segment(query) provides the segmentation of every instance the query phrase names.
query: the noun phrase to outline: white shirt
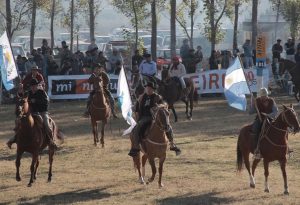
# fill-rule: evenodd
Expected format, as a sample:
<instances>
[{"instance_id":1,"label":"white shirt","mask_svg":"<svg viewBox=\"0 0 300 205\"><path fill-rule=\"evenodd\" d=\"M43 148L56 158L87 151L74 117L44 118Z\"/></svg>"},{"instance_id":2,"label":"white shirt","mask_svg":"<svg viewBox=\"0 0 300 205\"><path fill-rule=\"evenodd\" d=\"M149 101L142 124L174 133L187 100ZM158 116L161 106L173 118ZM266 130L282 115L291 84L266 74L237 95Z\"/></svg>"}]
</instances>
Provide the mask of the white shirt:
<instances>
[{"instance_id":1,"label":"white shirt","mask_svg":"<svg viewBox=\"0 0 300 205\"><path fill-rule=\"evenodd\" d=\"M171 64L169 72L170 73L170 77L177 77L179 78L184 76L185 74L186 76L186 71L185 66L181 63L180 62L177 66L177 68L172 66L174 65L172 64Z\"/></svg>"}]
</instances>

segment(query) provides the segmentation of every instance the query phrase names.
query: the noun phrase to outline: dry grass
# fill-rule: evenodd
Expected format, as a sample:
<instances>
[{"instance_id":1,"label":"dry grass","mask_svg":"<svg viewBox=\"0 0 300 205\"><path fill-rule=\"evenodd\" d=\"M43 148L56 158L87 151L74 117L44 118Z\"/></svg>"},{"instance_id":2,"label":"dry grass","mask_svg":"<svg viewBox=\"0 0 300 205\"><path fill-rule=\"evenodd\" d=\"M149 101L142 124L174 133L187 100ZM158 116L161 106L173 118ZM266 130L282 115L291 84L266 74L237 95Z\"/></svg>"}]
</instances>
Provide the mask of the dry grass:
<instances>
[{"instance_id":1,"label":"dry grass","mask_svg":"<svg viewBox=\"0 0 300 205\"><path fill-rule=\"evenodd\" d=\"M0 204L113 204L144 204L167 205L206 204L300 204L300 178L299 174L300 162L300 143L299 134L290 137L290 144L295 150L294 157L288 161L287 169L290 191L290 196L283 196L283 179L277 162L272 163L270 169L270 194L264 193L264 180L262 163L258 168L256 173L257 189L249 189L248 175L245 170L240 174L235 173L236 149L236 144L238 129L244 124L252 121L253 117L228 107L225 101L220 98L200 99L199 103L195 109L193 122L184 120L183 106L179 104L179 122L173 125L177 142L183 151L181 155L177 157L170 151L164 166L163 181L166 186L162 189L158 189L157 178L152 184L143 186L137 183L137 174L134 170L132 160L127 154L129 147L129 138L120 136L120 131L127 126L123 120L114 120L106 130L106 148L94 148L93 143L90 122L80 117L85 103L81 101L68 101L50 104L53 117L63 130L67 137L65 143L55 155L52 182L47 184L48 160L46 153L42 155L38 177L33 187L28 188L30 159L27 154L21 161L21 182L15 182L15 167L14 163L16 149L8 150L5 145L6 140L13 134L12 129L14 125L13 106L0 106ZM293 102L293 98L281 97L277 101L286 103ZM150 176L150 168L147 163L146 174Z\"/></svg>"}]
</instances>

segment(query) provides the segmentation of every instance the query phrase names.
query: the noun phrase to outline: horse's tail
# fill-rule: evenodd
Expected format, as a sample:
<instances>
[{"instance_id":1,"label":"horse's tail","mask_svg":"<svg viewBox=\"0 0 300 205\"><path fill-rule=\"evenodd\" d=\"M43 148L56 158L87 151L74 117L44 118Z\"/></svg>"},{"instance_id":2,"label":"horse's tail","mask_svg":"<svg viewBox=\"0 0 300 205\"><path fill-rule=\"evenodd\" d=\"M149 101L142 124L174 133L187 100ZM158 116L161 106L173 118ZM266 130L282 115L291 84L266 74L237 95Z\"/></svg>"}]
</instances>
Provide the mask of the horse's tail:
<instances>
[{"instance_id":1,"label":"horse's tail","mask_svg":"<svg viewBox=\"0 0 300 205\"><path fill-rule=\"evenodd\" d=\"M59 144L63 144L64 142L64 136L63 132L59 129L58 128L58 127L54 121L52 120L54 119L51 119L53 134L53 138L54 140L58 140L59 142Z\"/></svg>"},{"instance_id":2,"label":"horse's tail","mask_svg":"<svg viewBox=\"0 0 300 205\"><path fill-rule=\"evenodd\" d=\"M237 147L237 170L239 173L242 169L243 161L243 157L239 144L239 140L238 138Z\"/></svg>"}]
</instances>

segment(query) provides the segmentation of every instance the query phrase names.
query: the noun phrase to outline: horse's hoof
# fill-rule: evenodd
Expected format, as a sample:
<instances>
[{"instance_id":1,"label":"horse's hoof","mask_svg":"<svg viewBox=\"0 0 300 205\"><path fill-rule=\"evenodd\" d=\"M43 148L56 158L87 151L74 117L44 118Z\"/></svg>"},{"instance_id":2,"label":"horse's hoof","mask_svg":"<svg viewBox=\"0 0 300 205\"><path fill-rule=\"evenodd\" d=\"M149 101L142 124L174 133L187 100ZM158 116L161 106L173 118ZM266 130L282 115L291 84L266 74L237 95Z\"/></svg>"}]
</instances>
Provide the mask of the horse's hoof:
<instances>
[{"instance_id":1,"label":"horse's hoof","mask_svg":"<svg viewBox=\"0 0 300 205\"><path fill-rule=\"evenodd\" d=\"M148 181L148 183L150 183L154 181L154 178L149 178Z\"/></svg>"},{"instance_id":2,"label":"horse's hoof","mask_svg":"<svg viewBox=\"0 0 300 205\"><path fill-rule=\"evenodd\" d=\"M33 186L32 185L32 183L30 183L26 186L29 187Z\"/></svg>"},{"instance_id":3,"label":"horse's hoof","mask_svg":"<svg viewBox=\"0 0 300 205\"><path fill-rule=\"evenodd\" d=\"M105 147L103 143L102 146L103 149Z\"/></svg>"},{"instance_id":4,"label":"horse's hoof","mask_svg":"<svg viewBox=\"0 0 300 205\"><path fill-rule=\"evenodd\" d=\"M22 178L18 177L17 176L16 181L20 182L18 181L21 181L21 179Z\"/></svg>"},{"instance_id":5,"label":"horse's hoof","mask_svg":"<svg viewBox=\"0 0 300 205\"><path fill-rule=\"evenodd\" d=\"M159 188L163 188L164 186L161 182L159 185Z\"/></svg>"},{"instance_id":6,"label":"horse's hoof","mask_svg":"<svg viewBox=\"0 0 300 205\"><path fill-rule=\"evenodd\" d=\"M288 191L284 191L284 195L289 195L289 192Z\"/></svg>"},{"instance_id":7,"label":"horse's hoof","mask_svg":"<svg viewBox=\"0 0 300 205\"><path fill-rule=\"evenodd\" d=\"M255 184L250 184L251 189L252 188L255 188Z\"/></svg>"},{"instance_id":8,"label":"horse's hoof","mask_svg":"<svg viewBox=\"0 0 300 205\"><path fill-rule=\"evenodd\" d=\"M47 182L50 183L51 182L51 178L48 178Z\"/></svg>"},{"instance_id":9,"label":"horse's hoof","mask_svg":"<svg viewBox=\"0 0 300 205\"><path fill-rule=\"evenodd\" d=\"M269 189L265 189L264 192L269 193L270 192Z\"/></svg>"}]
</instances>

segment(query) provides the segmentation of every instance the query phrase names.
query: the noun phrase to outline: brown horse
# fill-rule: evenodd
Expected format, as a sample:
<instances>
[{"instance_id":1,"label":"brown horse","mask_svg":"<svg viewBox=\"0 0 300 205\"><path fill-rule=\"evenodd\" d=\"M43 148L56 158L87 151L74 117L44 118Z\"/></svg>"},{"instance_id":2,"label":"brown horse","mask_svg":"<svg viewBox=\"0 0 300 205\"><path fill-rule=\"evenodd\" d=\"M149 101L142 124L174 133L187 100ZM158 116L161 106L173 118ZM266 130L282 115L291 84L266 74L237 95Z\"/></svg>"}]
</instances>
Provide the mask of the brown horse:
<instances>
[{"instance_id":1,"label":"brown horse","mask_svg":"<svg viewBox=\"0 0 300 205\"><path fill-rule=\"evenodd\" d=\"M26 97L19 100L19 105L16 112L19 114L20 123L19 124L19 128L16 140L17 140L16 172L16 180L21 182L21 179L19 171L21 158L23 153L27 152L31 153L32 157L32 161L30 169L31 173L30 181L29 182L28 187L30 187L36 178L36 175L39 164L39 153L43 150L48 146L49 162L48 182L51 182L52 174L52 167L53 159L55 148L50 142L50 138L46 136L43 126L42 118L38 115L32 115L29 110L28 98ZM53 136L53 140L57 140L63 143L63 133L59 131L56 125L51 118L49 123L50 123L52 130Z\"/></svg>"},{"instance_id":2,"label":"brown horse","mask_svg":"<svg viewBox=\"0 0 300 205\"><path fill-rule=\"evenodd\" d=\"M292 78L293 79L291 79L294 85L294 95L297 101L300 102L300 66L299 62L297 65L295 62L285 59L281 62L280 61L279 74L282 75L283 75L286 70L288 71Z\"/></svg>"},{"instance_id":3,"label":"brown horse","mask_svg":"<svg viewBox=\"0 0 300 205\"><path fill-rule=\"evenodd\" d=\"M176 123L178 118L175 109L174 104L178 101L180 100L184 102L186 106L186 115L187 119L192 120L193 102L195 90L195 87L192 79L188 78L184 79L186 86L186 91L183 90L181 85L179 81L174 78L169 78L169 73L168 69L163 69L161 74L162 78L162 82L159 87L158 89L158 93L160 93L165 101L168 103L169 107L172 110Z\"/></svg>"},{"instance_id":4,"label":"brown horse","mask_svg":"<svg viewBox=\"0 0 300 205\"><path fill-rule=\"evenodd\" d=\"M163 187L162 180L163 164L166 158L166 154L168 143L168 141L165 133L171 128L169 120L169 113L166 105L159 105L152 108L152 115L154 119L150 128L146 132L146 136L142 143L142 150L143 154L142 159L142 173L141 170L141 158L140 154L133 158L134 164L138 171L139 175L139 179L140 183L144 184L145 183L144 179L145 175L145 164L148 158L151 166L152 172L152 176L148 180L148 182L152 182L154 180L156 173L156 168L154 159L159 157L159 182L158 180L159 187ZM131 141L133 136L131 135Z\"/></svg>"},{"instance_id":5,"label":"brown horse","mask_svg":"<svg viewBox=\"0 0 300 205\"><path fill-rule=\"evenodd\" d=\"M93 131L94 139L94 144L96 147L99 142L98 131L98 126L97 122L102 120L101 129L101 137L100 141L102 145L103 148L104 146L104 133L105 125L106 125L111 114L111 110L107 99L105 96L102 84L102 80L99 77L97 82L99 85L97 90L95 90L95 94L94 94L92 99L91 104L89 107L89 111L91 118L91 122Z\"/></svg>"},{"instance_id":6,"label":"brown horse","mask_svg":"<svg viewBox=\"0 0 300 205\"><path fill-rule=\"evenodd\" d=\"M268 178L269 172L268 167L270 162L277 160L279 161L284 181L284 194L289 194L287 182L286 167L287 160L286 156L288 151L288 128L293 129L294 133L298 132L300 128L299 123L296 112L293 109L292 104L290 108L283 106L283 110L278 116L273 123L266 123L269 121L265 121L265 129L262 129L262 133L259 142L259 146L260 152L263 158L264 165L265 185L265 192L269 192ZM252 174L250 171L249 154L254 152L255 149L254 134L251 134L251 125L245 125L240 131L237 143L237 170L241 172L243 161L244 161L247 170L250 178L250 187L255 188L255 182L254 175L257 164L260 162L260 159L254 159L252 166Z\"/></svg>"}]
</instances>

